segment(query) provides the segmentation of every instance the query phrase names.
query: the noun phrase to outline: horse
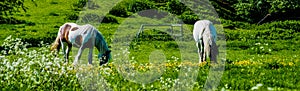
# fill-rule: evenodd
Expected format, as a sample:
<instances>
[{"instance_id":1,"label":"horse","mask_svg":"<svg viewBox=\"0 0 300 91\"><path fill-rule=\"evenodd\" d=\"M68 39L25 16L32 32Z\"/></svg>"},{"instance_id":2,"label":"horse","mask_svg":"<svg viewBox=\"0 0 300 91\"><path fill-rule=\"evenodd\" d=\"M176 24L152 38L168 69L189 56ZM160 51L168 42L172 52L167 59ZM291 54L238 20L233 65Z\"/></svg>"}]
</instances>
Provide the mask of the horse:
<instances>
[{"instance_id":1,"label":"horse","mask_svg":"<svg viewBox=\"0 0 300 91\"><path fill-rule=\"evenodd\" d=\"M217 63L217 60L218 48L216 44L217 35L216 30L216 29L211 21L207 20L198 20L200 21L196 21L195 25L194 23L193 34L194 40L195 40L198 51L199 57L199 63L204 62L206 62L206 58L210 57L211 62L213 62Z\"/></svg>"},{"instance_id":2,"label":"horse","mask_svg":"<svg viewBox=\"0 0 300 91\"><path fill-rule=\"evenodd\" d=\"M63 51L65 62L68 62L70 50L71 50L72 46L79 48L78 52L73 63L75 66L77 63L81 56L83 51L85 48L89 48L88 63L91 64L92 64L92 60L93 56L92 57L93 52L93 48L96 47L99 53L98 56L98 60L100 61L100 65L107 63L110 58L111 60L111 53L110 55L111 50L109 49L107 44L104 38L100 32L93 26L89 24L82 25L78 25L74 23L66 23L61 26L60 27L56 38L50 49L52 51L57 51L57 55L60 49L61 46ZM68 43L67 44L67 47L65 51L64 47L65 47L63 43L64 42Z\"/></svg>"}]
</instances>

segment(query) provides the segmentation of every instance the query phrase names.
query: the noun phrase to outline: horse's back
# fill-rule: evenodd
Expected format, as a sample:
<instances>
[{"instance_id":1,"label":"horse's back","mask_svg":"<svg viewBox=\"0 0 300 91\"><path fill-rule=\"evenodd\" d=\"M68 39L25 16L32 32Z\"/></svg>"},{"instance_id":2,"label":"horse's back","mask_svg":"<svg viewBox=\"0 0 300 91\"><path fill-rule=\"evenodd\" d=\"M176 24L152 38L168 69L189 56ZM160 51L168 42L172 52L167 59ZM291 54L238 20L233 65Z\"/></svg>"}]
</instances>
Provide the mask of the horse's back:
<instances>
[{"instance_id":1,"label":"horse's back","mask_svg":"<svg viewBox=\"0 0 300 91\"><path fill-rule=\"evenodd\" d=\"M212 24L213 23L208 20L200 20L198 21L194 24L193 32L193 36L196 42L199 42L199 39L205 37L202 35L206 35L210 32L207 31L211 31L209 29Z\"/></svg>"},{"instance_id":2,"label":"horse's back","mask_svg":"<svg viewBox=\"0 0 300 91\"><path fill-rule=\"evenodd\" d=\"M77 25L73 27L76 29L70 30L69 31L69 36L68 34L69 40L70 42L77 47L82 46L80 45L87 43L91 38L95 38L94 37L93 31L96 29L92 26L93 25L87 24L83 25Z\"/></svg>"}]
</instances>

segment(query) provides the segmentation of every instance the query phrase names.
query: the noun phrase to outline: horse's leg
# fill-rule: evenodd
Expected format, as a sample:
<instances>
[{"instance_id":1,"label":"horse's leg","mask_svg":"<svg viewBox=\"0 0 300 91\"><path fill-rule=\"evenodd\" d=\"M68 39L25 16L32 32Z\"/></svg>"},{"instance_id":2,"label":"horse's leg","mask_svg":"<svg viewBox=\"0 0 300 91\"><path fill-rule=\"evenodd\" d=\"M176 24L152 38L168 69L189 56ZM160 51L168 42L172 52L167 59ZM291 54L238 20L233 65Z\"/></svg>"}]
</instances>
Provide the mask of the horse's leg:
<instances>
[{"instance_id":1,"label":"horse's leg","mask_svg":"<svg viewBox=\"0 0 300 91\"><path fill-rule=\"evenodd\" d=\"M198 42L196 42L196 44L198 51L199 59L199 63L203 62L202 61L201 58L202 60L201 48L201 44Z\"/></svg>"},{"instance_id":2,"label":"horse's leg","mask_svg":"<svg viewBox=\"0 0 300 91\"><path fill-rule=\"evenodd\" d=\"M64 56L65 62L67 60L66 55L66 53L64 47L64 45L61 38L60 40L62 49Z\"/></svg>"},{"instance_id":3,"label":"horse's leg","mask_svg":"<svg viewBox=\"0 0 300 91\"><path fill-rule=\"evenodd\" d=\"M91 49L90 47L88 59L89 64L92 64L92 60L93 56L92 57L93 53L93 46Z\"/></svg>"},{"instance_id":4,"label":"horse's leg","mask_svg":"<svg viewBox=\"0 0 300 91\"><path fill-rule=\"evenodd\" d=\"M69 54L72 48L72 44L68 44L68 46L66 50L66 58L65 62L68 62L69 56Z\"/></svg>"},{"instance_id":5,"label":"horse's leg","mask_svg":"<svg viewBox=\"0 0 300 91\"><path fill-rule=\"evenodd\" d=\"M75 65L77 65L78 61L80 58L84 49L84 47L82 45L79 49L77 54L73 63Z\"/></svg>"},{"instance_id":6,"label":"horse's leg","mask_svg":"<svg viewBox=\"0 0 300 91\"><path fill-rule=\"evenodd\" d=\"M210 57L211 50L210 52L211 48L209 44L204 44L204 46L205 50L204 48L205 54L205 59L204 59L206 62L206 58Z\"/></svg>"},{"instance_id":7,"label":"horse's leg","mask_svg":"<svg viewBox=\"0 0 300 91\"><path fill-rule=\"evenodd\" d=\"M201 45L200 43L201 47L201 53L202 55L201 56L202 60L200 61L205 62L206 62L206 50L205 49L206 45L204 40L201 40Z\"/></svg>"},{"instance_id":8,"label":"horse's leg","mask_svg":"<svg viewBox=\"0 0 300 91\"><path fill-rule=\"evenodd\" d=\"M59 53L61 46L61 44L59 43L56 49L56 50L55 56L56 58Z\"/></svg>"},{"instance_id":9,"label":"horse's leg","mask_svg":"<svg viewBox=\"0 0 300 91\"><path fill-rule=\"evenodd\" d=\"M215 42L213 42L213 43L210 50L211 50L210 57L211 61L215 63L219 63L217 62L218 48Z\"/></svg>"}]
</instances>

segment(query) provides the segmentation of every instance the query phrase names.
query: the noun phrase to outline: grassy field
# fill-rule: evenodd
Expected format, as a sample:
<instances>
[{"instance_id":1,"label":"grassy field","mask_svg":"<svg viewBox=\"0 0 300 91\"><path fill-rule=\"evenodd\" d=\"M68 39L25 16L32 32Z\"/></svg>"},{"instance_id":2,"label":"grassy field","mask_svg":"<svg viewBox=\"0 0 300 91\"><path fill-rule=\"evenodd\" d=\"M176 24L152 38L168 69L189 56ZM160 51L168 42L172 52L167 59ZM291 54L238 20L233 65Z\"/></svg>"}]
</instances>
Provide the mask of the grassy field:
<instances>
[{"instance_id":1,"label":"grassy field","mask_svg":"<svg viewBox=\"0 0 300 91\"><path fill-rule=\"evenodd\" d=\"M298 26L300 21L282 21L263 24L259 25L222 20L222 25L214 24L217 28L219 37L217 43L220 47L219 61L221 65L206 63L198 64L197 50L192 37L192 25L184 24L184 35L182 39L176 38L168 34L168 27L163 27L147 28L140 38L136 40L135 36L140 27L140 24L155 24L176 23L181 20L171 16L161 19L153 19L133 14L130 18L118 17L113 16L119 23L108 23L94 24L103 35L112 51L112 60L107 64L102 66L98 66L97 56L94 56L93 66L87 64L86 58L87 49L83 54L79 67L73 67L72 62L64 63L63 56L54 57L54 54L49 51L50 45L55 39L59 26L66 22L76 22L76 20L68 19L75 13L73 4L78 1L70 0L39 0L36 7L33 2L26 2L26 6L29 8L27 12L21 12L11 16L24 22L17 24L0 24L0 41L1 45L0 72L0 86L1 90L104 90L176 90L192 90L197 91L203 89L214 88L213 90L281 90L300 90L300 84L299 72L300 64L300 47L299 43L300 35ZM117 0L110 0L112 1L93 7L108 7L101 11L97 10L77 12L81 16L92 13L97 13L97 15L104 15L109 12L110 7L120 1ZM77 48L73 48L71 55L75 54ZM79 18L77 22L82 23L86 21ZM159 37L152 34L161 34ZM234 28L228 28L228 26L234 26ZM94 50L94 54L99 53Z\"/></svg>"}]
</instances>

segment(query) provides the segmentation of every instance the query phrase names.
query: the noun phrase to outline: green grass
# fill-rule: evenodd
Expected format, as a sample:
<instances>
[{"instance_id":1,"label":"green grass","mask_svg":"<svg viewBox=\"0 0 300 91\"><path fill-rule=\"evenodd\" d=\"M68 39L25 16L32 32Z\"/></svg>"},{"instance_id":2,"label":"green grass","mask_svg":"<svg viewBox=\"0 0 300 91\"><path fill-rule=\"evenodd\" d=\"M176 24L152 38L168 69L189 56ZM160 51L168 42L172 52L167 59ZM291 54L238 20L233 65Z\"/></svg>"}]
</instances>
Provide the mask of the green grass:
<instances>
[{"instance_id":1,"label":"green grass","mask_svg":"<svg viewBox=\"0 0 300 91\"><path fill-rule=\"evenodd\" d=\"M19 24L0 24L0 34L1 51L12 51L7 55L0 53L5 58L0 58L0 86L1 90L91 90L95 89L128 90L168 90L173 89L175 82L183 82L180 86L186 89L198 91L207 86L206 81L209 77L221 77L217 90L249 90L259 84L264 84L259 90L266 90L271 88L275 90L296 90L300 89L300 80L298 76L300 64L299 60L300 52L299 37L296 28L287 26L292 22L291 24L298 24L299 21L286 21L280 28L277 22L259 26L253 25L246 27L247 23L234 29L222 29L222 25L215 25L220 35L226 34L227 41L220 40L216 43L220 46L220 53L219 58L225 61L225 69L222 74L222 66L206 63L198 64L198 57L196 47L192 37L192 25L184 25L184 33L183 40L180 41L165 33L168 27L152 27L145 29L144 35L135 42L135 36L140 27L140 24L154 24L177 23L178 19L171 17L163 19L153 19L141 17L136 14L128 18L117 17L119 24L111 24L107 23L95 24L98 30L102 33L111 49L113 56L109 63L103 66L98 66L99 62L96 55L93 59L93 66L86 66L88 50L85 51L80 62L82 69L78 69L72 66L72 60L65 64L61 53L57 58L49 51L49 44L53 42L56 36L59 26L66 22L76 22L67 18L69 13L74 13L72 6L77 1L69 0L39 0L36 7L31 1L24 4L29 7L28 11L15 14L13 17L21 20L25 20L25 23ZM101 16L107 13L110 7L117 3L117 0L110 0L110 2L98 3L102 10L83 11L78 15L83 15L86 13L95 13ZM23 42L33 43L27 50L24 45L17 41L5 41L4 39L10 35L14 38L21 38ZM125 76L129 73L145 73L143 74L135 74L136 77L132 76ZM73 48L71 60L77 52L76 48ZM153 81L147 84L139 84L143 81ZM41 40L45 42L42 46L38 46ZM197 82L190 84L191 78ZM156 36L151 34L164 34L161 36ZM210 76L212 72L216 72L214 76ZM78 77L78 74L82 74L86 76ZM219 68L211 71L213 67ZM94 49L94 54L99 53ZM124 73L118 71L122 69ZM188 82L183 80L188 78ZM219 39L225 39L220 36ZM213 80L218 78L209 78ZM214 84L213 82L207 84Z\"/></svg>"}]
</instances>

